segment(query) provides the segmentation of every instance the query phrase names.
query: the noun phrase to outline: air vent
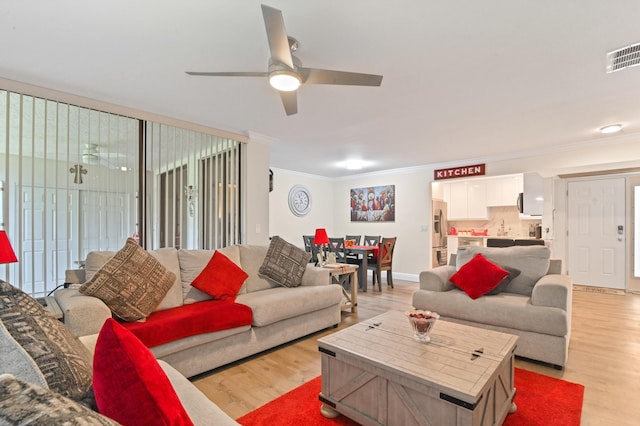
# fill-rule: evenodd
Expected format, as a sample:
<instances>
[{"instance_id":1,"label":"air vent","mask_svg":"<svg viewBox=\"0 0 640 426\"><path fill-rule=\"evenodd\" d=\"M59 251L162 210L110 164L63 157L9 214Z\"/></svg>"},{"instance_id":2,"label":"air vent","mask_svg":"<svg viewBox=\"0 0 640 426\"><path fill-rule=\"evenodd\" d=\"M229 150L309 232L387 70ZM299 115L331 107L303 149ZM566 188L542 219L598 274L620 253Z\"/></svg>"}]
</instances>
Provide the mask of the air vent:
<instances>
[{"instance_id":1,"label":"air vent","mask_svg":"<svg viewBox=\"0 0 640 426\"><path fill-rule=\"evenodd\" d=\"M610 73L634 66L640 65L640 43L635 44L607 53L607 65L606 69L607 73Z\"/></svg>"}]
</instances>

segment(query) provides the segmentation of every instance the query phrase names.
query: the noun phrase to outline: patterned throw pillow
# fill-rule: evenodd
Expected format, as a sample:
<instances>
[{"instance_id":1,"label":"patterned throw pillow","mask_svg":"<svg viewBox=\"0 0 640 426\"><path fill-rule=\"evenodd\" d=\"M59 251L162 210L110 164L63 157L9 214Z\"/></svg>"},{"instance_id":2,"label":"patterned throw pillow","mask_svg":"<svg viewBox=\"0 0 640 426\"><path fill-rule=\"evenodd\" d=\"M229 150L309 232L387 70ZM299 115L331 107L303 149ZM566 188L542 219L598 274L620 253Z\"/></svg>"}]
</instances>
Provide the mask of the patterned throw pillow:
<instances>
[{"instance_id":1,"label":"patterned throw pillow","mask_svg":"<svg viewBox=\"0 0 640 426\"><path fill-rule=\"evenodd\" d=\"M264 260L259 270L259 275L285 287L296 287L301 285L302 277L311 258L311 254L289 243L278 236L273 236Z\"/></svg>"},{"instance_id":2,"label":"patterned throw pillow","mask_svg":"<svg viewBox=\"0 0 640 426\"><path fill-rule=\"evenodd\" d=\"M77 401L84 399L89 392L92 380L92 359L89 351L62 323L54 318L34 299L12 285L0 280L0 319L8 338L4 342L15 342L14 352L22 354L20 363L14 362L17 358L2 358L2 371L20 375L29 368L32 376L39 371L48 388ZM28 357L33 361L32 367L27 365ZM18 376L23 380L32 380L27 376ZM40 380L33 383L43 384Z\"/></svg>"},{"instance_id":3,"label":"patterned throw pillow","mask_svg":"<svg viewBox=\"0 0 640 426\"><path fill-rule=\"evenodd\" d=\"M136 243L133 238L129 238L122 249L115 254L91 279L80 287L79 291L84 294L97 297L103 301L116 316L126 321L136 321L145 319L160 303L170 289L176 278L175 274L167 269L156 259Z\"/></svg>"},{"instance_id":4,"label":"patterned throw pillow","mask_svg":"<svg viewBox=\"0 0 640 426\"><path fill-rule=\"evenodd\" d=\"M118 423L84 406L53 391L17 379L10 374L1 374L0 379L0 424L7 425L87 425L118 426Z\"/></svg>"}]
</instances>

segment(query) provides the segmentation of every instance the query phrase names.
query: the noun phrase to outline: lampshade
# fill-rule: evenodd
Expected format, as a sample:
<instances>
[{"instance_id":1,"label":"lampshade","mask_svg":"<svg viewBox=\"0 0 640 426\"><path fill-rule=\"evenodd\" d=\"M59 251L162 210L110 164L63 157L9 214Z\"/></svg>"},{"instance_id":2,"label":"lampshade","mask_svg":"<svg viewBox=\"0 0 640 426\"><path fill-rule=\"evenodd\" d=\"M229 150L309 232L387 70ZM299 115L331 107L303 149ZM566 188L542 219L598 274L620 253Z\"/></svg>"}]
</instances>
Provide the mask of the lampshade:
<instances>
[{"instance_id":1,"label":"lampshade","mask_svg":"<svg viewBox=\"0 0 640 426\"><path fill-rule=\"evenodd\" d=\"M326 229L323 228L319 228L315 230L314 243L315 245L319 245L328 244L329 242L328 236L326 230Z\"/></svg>"},{"instance_id":2,"label":"lampshade","mask_svg":"<svg viewBox=\"0 0 640 426\"><path fill-rule=\"evenodd\" d=\"M12 263L18 261L7 236L6 231L0 231L0 263Z\"/></svg>"}]
</instances>

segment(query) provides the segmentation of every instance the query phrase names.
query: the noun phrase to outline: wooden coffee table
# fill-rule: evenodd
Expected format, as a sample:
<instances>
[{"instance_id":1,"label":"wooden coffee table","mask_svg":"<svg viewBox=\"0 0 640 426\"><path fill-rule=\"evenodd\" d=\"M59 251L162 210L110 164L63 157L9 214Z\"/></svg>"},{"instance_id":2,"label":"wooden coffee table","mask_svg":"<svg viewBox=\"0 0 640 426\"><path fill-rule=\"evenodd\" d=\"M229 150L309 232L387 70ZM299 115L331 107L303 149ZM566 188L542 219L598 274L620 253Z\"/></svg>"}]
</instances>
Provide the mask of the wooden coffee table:
<instances>
[{"instance_id":1,"label":"wooden coffee table","mask_svg":"<svg viewBox=\"0 0 640 426\"><path fill-rule=\"evenodd\" d=\"M319 397L323 404L321 411L327 417L335 417L340 413L364 425L500 425L508 413L515 411L514 364L514 353L518 336L442 321L436 323L429 343L422 343L413 339L413 330L403 312L392 311L372 318L318 340L322 361L322 390Z\"/></svg>"}]
</instances>

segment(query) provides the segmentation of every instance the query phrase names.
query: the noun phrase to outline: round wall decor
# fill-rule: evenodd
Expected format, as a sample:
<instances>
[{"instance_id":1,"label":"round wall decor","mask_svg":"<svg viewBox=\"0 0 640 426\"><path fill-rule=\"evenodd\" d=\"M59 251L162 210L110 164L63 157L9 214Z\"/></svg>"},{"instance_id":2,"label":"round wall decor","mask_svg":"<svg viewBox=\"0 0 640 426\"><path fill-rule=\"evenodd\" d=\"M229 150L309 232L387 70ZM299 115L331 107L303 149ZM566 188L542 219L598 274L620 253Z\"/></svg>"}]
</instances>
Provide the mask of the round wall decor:
<instances>
[{"instance_id":1,"label":"round wall decor","mask_svg":"<svg viewBox=\"0 0 640 426\"><path fill-rule=\"evenodd\" d=\"M307 214L311 210L312 204L312 199L310 191L306 186L302 185L294 185L289 192L288 201L289 207L292 213L297 216L303 216Z\"/></svg>"}]
</instances>

